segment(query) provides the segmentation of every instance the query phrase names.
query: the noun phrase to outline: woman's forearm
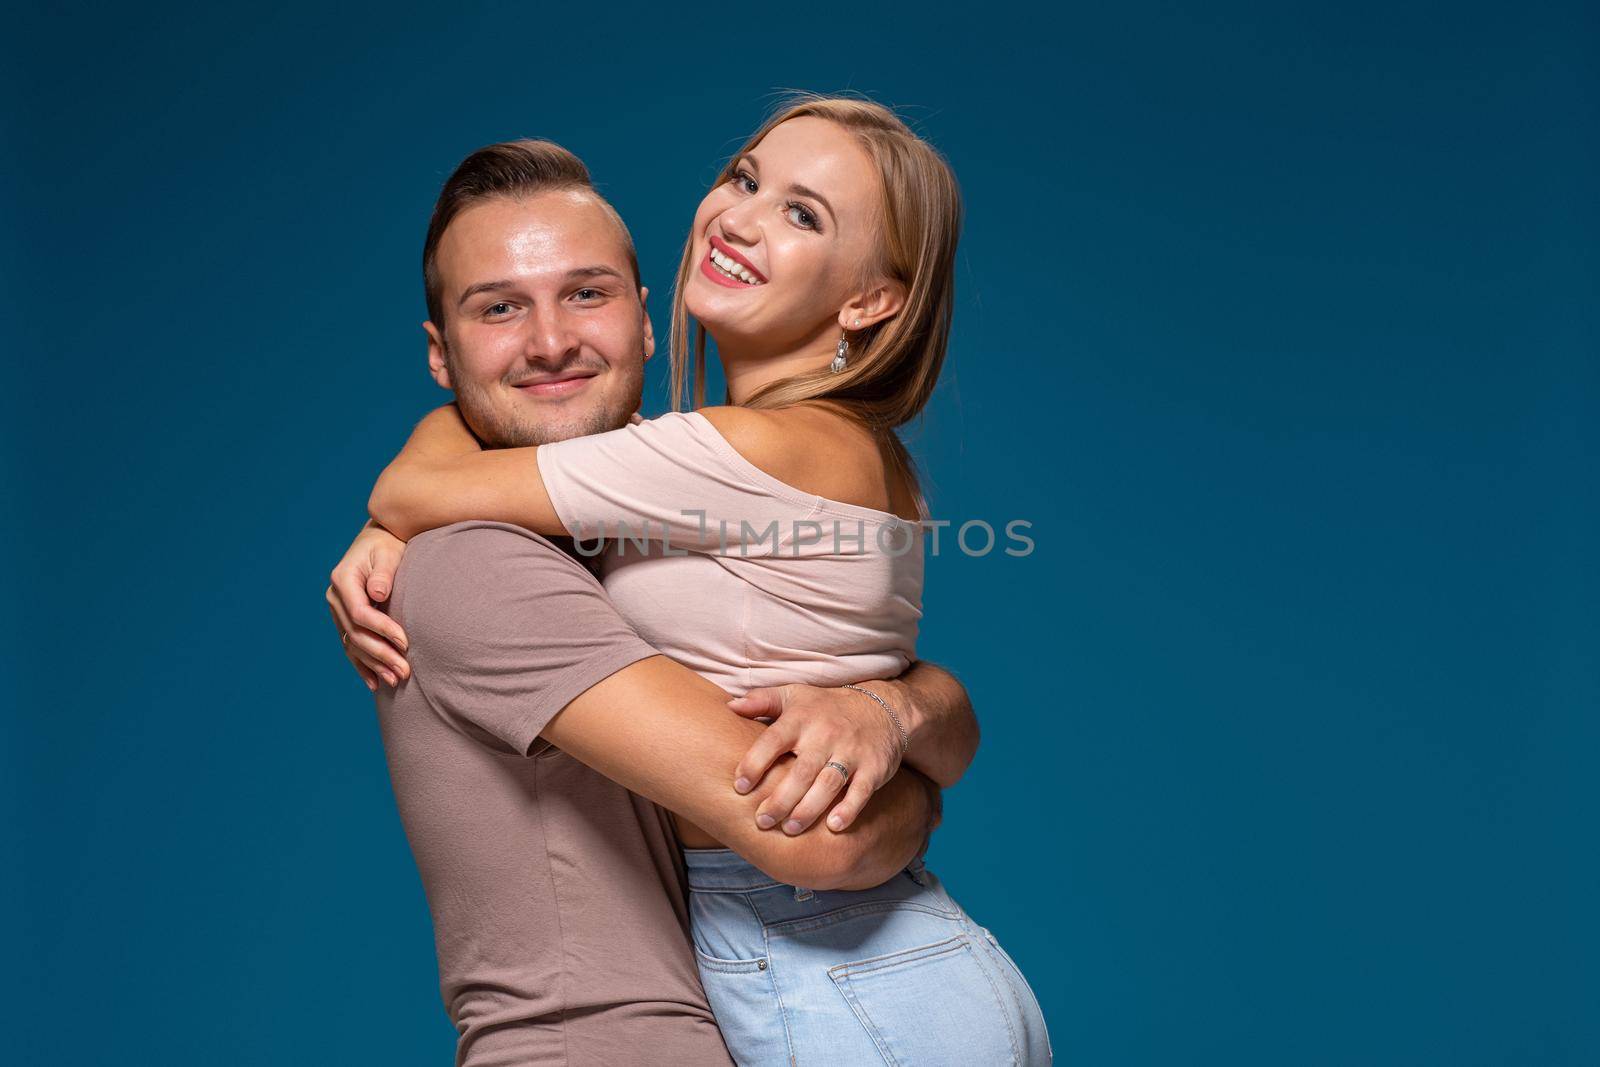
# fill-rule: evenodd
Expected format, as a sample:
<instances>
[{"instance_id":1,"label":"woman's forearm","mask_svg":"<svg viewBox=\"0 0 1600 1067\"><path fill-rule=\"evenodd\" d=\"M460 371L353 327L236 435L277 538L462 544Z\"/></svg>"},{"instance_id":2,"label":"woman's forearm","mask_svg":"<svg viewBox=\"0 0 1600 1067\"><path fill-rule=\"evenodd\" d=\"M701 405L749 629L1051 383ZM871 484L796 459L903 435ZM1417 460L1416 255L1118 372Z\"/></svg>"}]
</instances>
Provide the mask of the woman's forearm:
<instances>
[{"instance_id":1,"label":"woman's forearm","mask_svg":"<svg viewBox=\"0 0 1600 1067\"><path fill-rule=\"evenodd\" d=\"M559 536L566 531L545 490L537 463L535 447L483 450L453 404L434 410L420 422L400 453L380 475L369 498L368 509L372 519L405 541L424 531L472 519L498 520L519 525L544 535Z\"/></svg>"},{"instance_id":2,"label":"woman's forearm","mask_svg":"<svg viewBox=\"0 0 1600 1067\"><path fill-rule=\"evenodd\" d=\"M403 447L399 456L428 459L447 459L482 451L482 446L465 421L457 405L451 402L433 410L419 422Z\"/></svg>"}]
</instances>

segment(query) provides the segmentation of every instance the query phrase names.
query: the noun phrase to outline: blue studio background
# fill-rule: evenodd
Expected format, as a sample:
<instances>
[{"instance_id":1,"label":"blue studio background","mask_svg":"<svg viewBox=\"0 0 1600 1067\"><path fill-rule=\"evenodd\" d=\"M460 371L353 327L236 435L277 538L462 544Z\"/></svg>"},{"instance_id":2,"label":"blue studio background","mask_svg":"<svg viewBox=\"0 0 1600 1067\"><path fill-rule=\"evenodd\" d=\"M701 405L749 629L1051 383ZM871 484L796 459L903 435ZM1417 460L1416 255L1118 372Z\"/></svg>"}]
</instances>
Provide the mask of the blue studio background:
<instances>
[{"instance_id":1,"label":"blue studio background","mask_svg":"<svg viewBox=\"0 0 1600 1067\"><path fill-rule=\"evenodd\" d=\"M1600 1062L1596 826L1597 576L1597 19L1592 5L1140 4L874 11L858 5L697 8L474 4L330 10L293 3L250 8L134 6L9 15L4 117L5 513L3 882L10 928L0 1060L32 1064L442 1064L452 1056L423 896L395 811L368 695L342 657L321 596L329 570L360 523L370 481L439 393L425 376L419 250L434 193L462 154L494 139L546 135L578 151L634 229L661 332L673 268L692 210L718 165L786 87L859 90L898 106L951 157L968 199L955 339L936 401L910 437L939 518L1032 521L1033 556L931 559L921 654L958 671L975 695L986 735L977 764L952 794L931 858L957 898L1008 946L1036 987L1064 1064L1571 1064ZM645 413L664 409L664 358L653 364Z\"/></svg>"}]
</instances>

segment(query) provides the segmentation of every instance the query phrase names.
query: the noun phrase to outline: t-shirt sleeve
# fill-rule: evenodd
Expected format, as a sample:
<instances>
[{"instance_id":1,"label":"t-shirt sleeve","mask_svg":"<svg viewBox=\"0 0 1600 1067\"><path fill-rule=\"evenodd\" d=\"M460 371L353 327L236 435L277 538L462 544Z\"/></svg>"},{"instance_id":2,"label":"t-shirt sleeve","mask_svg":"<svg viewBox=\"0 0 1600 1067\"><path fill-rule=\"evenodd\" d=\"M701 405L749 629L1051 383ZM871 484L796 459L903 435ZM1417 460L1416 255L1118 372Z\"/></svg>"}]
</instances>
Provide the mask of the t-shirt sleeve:
<instances>
[{"instance_id":1,"label":"t-shirt sleeve","mask_svg":"<svg viewBox=\"0 0 1600 1067\"><path fill-rule=\"evenodd\" d=\"M672 550L722 552L735 547L745 556L774 555L793 534L794 521L811 513L817 500L772 478L738 454L702 414L673 412L611 431L540 446L537 455L541 476L555 510L569 534L586 544L603 537L615 540L665 541Z\"/></svg>"},{"instance_id":2,"label":"t-shirt sleeve","mask_svg":"<svg viewBox=\"0 0 1600 1067\"><path fill-rule=\"evenodd\" d=\"M486 733L521 754L531 755L546 746L537 736L557 713L590 687L629 664L656 654L617 612L597 580L581 564L544 537L523 528L499 522L470 521L423 533L409 543L396 576L390 611L407 633L411 678L401 684L418 686L438 712L465 730Z\"/></svg>"}]
</instances>

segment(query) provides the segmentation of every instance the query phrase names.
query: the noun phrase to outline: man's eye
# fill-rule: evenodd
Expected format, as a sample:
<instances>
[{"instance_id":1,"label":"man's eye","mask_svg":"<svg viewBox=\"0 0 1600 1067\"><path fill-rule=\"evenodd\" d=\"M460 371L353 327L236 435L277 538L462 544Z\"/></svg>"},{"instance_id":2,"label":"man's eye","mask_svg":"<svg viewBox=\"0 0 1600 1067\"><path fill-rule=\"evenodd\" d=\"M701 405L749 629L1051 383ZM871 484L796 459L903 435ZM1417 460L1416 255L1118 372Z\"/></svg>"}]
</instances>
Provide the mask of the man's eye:
<instances>
[{"instance_id":1,"label":"man's eye","mask_svg":"<svg viewBox=\"0 0 1600 1067\"><path fill-rule=\"evenodd\" d=\"M803 228L814 230L818 228L818 220L815 214L808 210L804 205L795 202L791 202L785 206L790 219Z\"/></svg>"},{"instance_id":2,"label":"man's eye","mask_svg":"<svg viewBox=\"0 0 1600 1067\"><path fill-rule=\"evenodd\" d=\"M509 314L511 310L511 305L506 302L496 302L486 308L485 313L491 316L495 316Z\"/></svg>"},{"instance_id":3,"label":"man's eye","mask_svg":"<svg viewBox=\"0 0 1600 1067\"><path fill-rule=\"evenodd\" d=\"M575 298L581 301L586 301L600 298L601 294L599 290L591 288L582 288L574 293Z\"/></svg>"}]
</instances>

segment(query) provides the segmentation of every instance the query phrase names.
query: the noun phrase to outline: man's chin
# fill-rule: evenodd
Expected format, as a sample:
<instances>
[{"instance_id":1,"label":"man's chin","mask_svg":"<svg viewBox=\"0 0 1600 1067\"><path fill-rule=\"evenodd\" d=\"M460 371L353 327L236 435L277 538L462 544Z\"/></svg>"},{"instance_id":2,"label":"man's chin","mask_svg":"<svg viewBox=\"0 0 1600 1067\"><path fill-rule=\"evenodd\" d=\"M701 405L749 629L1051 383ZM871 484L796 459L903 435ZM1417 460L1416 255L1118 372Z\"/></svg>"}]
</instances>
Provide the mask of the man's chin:
<instances>
[{"instance_id":1,"label":"man's chin","mask_svg":"<svg viewBox=\"0 0 1600 1067\"><path fill-rule=\"evenodd\" d=\"M528 410L524 404L515 412L473 410L474 406L458 397L465 419L480 439L490 448L522 447L542 445L608 431L626 425L636 405L614 412L596 406L566 411L564 405L540 405L543 410Z\"/></svg>"}]
</instances>

